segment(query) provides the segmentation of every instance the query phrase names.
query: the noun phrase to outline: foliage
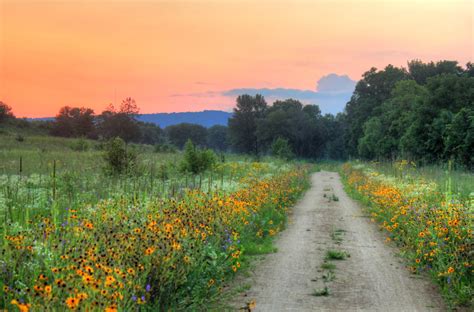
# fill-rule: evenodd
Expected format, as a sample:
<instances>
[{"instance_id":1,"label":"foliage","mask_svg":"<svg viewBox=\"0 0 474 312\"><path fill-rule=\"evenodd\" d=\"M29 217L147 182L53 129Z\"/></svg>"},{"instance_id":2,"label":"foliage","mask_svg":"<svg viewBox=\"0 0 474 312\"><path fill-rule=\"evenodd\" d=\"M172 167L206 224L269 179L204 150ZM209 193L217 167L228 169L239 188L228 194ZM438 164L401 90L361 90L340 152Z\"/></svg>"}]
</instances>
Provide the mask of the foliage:
<instances>
[{"instance_id":1,"label":"foliage","mask_svg":"<svg viewBox=\"0 0 474 312\"><path fill-rule=\"evenodd\" d=\"M444 162L452 159L469 169L473 168L474 164L468 150L472 151L472 127L471 122L474 109L474 77L470 76L468 67L465 71L454 62L448 61L425 63L416 60L408 63L409 72L391 67L378 72L374 69L364 75L364 79L359 82L353 97L347 106L345 119L348 124L345 132L348 150L352 156L360 156L366 159L395 159L406 158L424 162Z\"/></svg>"},{"instance_id":2,"label":"foliage","mask_svg":"<svg viewBox=\"0 0 474 312\"><path fill-rule=\"evenodd\" d=\"M408 168L413 165L406 161L402 161L396 164L400 173L399 178L384 175L367 166L347 164L342 167L346 182L352 193L369 203L369 210L373 222L379 221L381 229L387 233L387 241L394 241L401 247L403 252L411 262L409 269L413 272L428 271L440 286L445 297L452 305L469 304L473 297L473 264L472 251L469 247L473 240L472 223L472 197L456 195L451 188L451 179L447 179L447 188L443 193L438 191L439 187L434 182L422 179L418 176L410 174Z\"/></svg>"},{"instance_id":3,"label":"foliage","mask_svg":"<svg viewBox=\"0 0 474 312\"><path fill-rule=\"evenodd\" d=\"M0 123L3 123L10 119L14 118L14 116L12 112L12 108L5 103L4 103L0 101Z\"/></svg>"},{"instance_id":4,"label":"foliage","mask_svg":"<svg viewBox=\"0 0 474 312\"><path fill-rule=\"evenodd\" d=\"M215 125L207 129L207 146L212 149L216 151L227 151L229 146L228 141L228 128L225 126L219 125Z\"/></svg>"},{"instance_id":5,"label":"foliage","mask_svg":"<svg viewBox=\"0 0 474 312\"><path fill-rule=\"evenodd\" d=\"M55 119L55 121L51 130L52 135L67 137L91 137L91 138L95 136L94 112L91 108L65 106L61 108L58 114Z\"/></svg>"},{"instance_id":6,"label":"foliage","mask_svg":"<svg viewBox=\"0 0 474 312\"><path fill-rule=\"evenodd\" d=\"M208 149L204 150L199 149L193 144L191 140L188 140L185 145L184 151L184 155L183 159L181 163L181 170L184 172L188 172L194 174L199 174L211 168L217 161L217 157L213 151Z\"/></svg>"},{"instance_id":7,"label":"foliage","mask_svg":"<svg viewBox=\"0 0 474 312\"><path fill-rule=\"evenodd\" d=\"M251 153L257 155L262 152L261 147L262 142L260 138L257 134L257 126L265 116L268 107L264 97L260 95L252 96L245 94L246 95L241 95L237 98L233 116L228 120L229 136L231 141L236 150L245 153Z\"/></svg>"},{"instance_id":8,"label":"foliage","mask_svg":"<svg viewBox=\"0 0 474 312\"><path fill-rule=\"evenodd\" d=\"M187 141L190 140L197 146L205 146L206 144L207 129L200 125L196 124L184 123L172 125L165 128L165 132L167 135L170 143L174 145L180 149L182 149Z\"/></svg>"},{"instance_id":9,"label":"foliage","mask_svg":"<svg viewBox=\"0 0 474 312\"><path fill-rule=\"evenodd\" d=\"M117 138L110 140L106 145L104 156L106 162L105 171L110 174L119 174L130 173L136 168L137 162L137 156L136 152L132 149L128 148L126 144L122 139L117 137Z\"/></svg>"},{"instance_id":10,"label":"foliage","mask_svg":"<svg viewBox=\"0 0 474 312\"><path fill-rule=\"evenodd\" d=\"M272 145L271 150L272 148L272 155L277 157L281 159L288 160L292 159L294 156L290 146L287 140L280 137L276 139Z\"/></svg>"}]
</instances>

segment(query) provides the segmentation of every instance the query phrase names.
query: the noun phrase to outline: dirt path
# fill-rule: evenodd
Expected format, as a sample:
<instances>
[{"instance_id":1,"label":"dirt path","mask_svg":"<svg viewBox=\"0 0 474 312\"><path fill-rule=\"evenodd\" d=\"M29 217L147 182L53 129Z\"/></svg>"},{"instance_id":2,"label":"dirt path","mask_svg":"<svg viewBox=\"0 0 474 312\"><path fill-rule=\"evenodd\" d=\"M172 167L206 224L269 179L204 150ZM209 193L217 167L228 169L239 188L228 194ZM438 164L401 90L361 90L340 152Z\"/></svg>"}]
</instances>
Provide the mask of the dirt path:
<instances>
[{"instance_id":1,"label":"dirt path","mask_svg":"<svg viewBox=\"0 0 474 312\"><path fill-rule=\"evenodd\" d=\"M425 279L411 274L405 269L401 259L396 256L394 248L387 246L382 235L364 214L356 202L350 199L344 191L338 174L330 172L319 172L312 175L312 186L290 215L288 227L276 241L277 253L267 255L242 283L252 284L250 289L236 298L240 307L253 299L257 301L255 311L441 311L445 310L443 303L433 285ZM351 255L345 260L329 261L337 266L332 273L321 268L328 249L344 250ZM323 289L326 285L330 292L329 296L314 296L315 289ZM338 243L333 234L337 230L342 241ZM338 198L330 200L333 194Z\"/></svg>"}]
</instances>

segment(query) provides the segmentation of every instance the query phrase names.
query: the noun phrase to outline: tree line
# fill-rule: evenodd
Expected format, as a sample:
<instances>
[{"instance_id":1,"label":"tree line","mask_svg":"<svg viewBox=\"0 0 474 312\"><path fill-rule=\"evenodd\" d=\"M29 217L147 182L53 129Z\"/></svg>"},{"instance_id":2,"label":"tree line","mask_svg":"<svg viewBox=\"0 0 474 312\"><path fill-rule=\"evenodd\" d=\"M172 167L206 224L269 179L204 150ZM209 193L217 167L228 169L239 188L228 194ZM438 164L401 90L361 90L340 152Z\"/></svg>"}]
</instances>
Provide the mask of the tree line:
<instances>
[{"instance_id":1,"label":"tree line","mask_svg":"<svg viewBox=\"0 0 474 312\"><path fill-rule=\"evenodd\" d=\"M388 65L382 70L372 68L364 73L344 111L336 115L322 115L318 105L306 105L294 99L278 100L270 106L262 95L239 95L227 127L218 125L208 128L196 124L184 123L169 126L163 129L152 123L145 123L137 120L138 106L132 98L125 98L117 109L111 105L97 116L91 108L67 106L62 108L54 120L40 125L54 135L68 137L83 137L108 140L117 137L129 142L157 145L159 152L183 148L189 139L198 147L249 154L257 156L272 154L283 158L336 159L359 158L374 160L391 160L403 158L425 163L437 163L449 160L470 169L474 168L474 66L469 62L464 69L455 61L444 61L424 63L418 60L409 61L407 68ZM15 119L9 106L0 102L0 123Z\"/></svg>"},{"instance_id":2,"label":"tree line","mask_svg":"<svg viewBox=\"0 0 474 312\"><path fill-rule=\"evenodd\" d=\"M366 72L356 86L350 101L347 103L344 115L346 153L351 156L369 159L408 159L425 163L438 163L450 160L460 165L471 169L474 168L474 65L469 62L464 69L455 61L444 61L424 63L418 60L408 61L408 68L399 68L389 65L382 70L373 68Z\"/></svg>"}]
</instances>

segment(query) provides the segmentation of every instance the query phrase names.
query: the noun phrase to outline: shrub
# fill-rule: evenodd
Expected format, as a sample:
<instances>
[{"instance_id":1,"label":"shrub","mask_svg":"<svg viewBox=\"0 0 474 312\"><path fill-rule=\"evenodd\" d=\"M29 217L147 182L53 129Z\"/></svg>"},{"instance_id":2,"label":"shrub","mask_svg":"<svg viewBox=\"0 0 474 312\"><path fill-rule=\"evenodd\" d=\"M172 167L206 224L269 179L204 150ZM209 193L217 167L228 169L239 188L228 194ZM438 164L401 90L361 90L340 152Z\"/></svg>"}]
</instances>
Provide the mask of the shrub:
<instances>
[{"instance_id":1,"label":"shrub","mask_svg":"<svg viewBox=\"0 0 474 312\"><path fill-rule=\"evenodd\" d=\"M290 145L287 139L286 139L279 137L273 143L271 147L273 157L274 156L285 160L289 160L295 157L293 153Z\"/></svg>"},{"instance_id":2,"label":"shrub","mask_svg":"<svg viewBox=\"0 0 474 312\"><path fill-rule=\"evenodd\" d=\"M181 163L181 168L180 168L182 172L189 172L194 174L198 174L203 172L211 168L216 162L217 157L213 151L208 149L206 150L201 150L195 147L191 140L188 140L185 145L185 149L183 161Z\"/></svg>"},{"instance_id":3,"label":"shrub","mask_svg":"<svg viewBox=\"0 0 474 312\"><path fill-rule=\"evenodd\" d=\"M117 137L111 140L106 144L104 157L106 164L105 171L110 174L118 174L131 173L136 166L137 160L137 155L135 151L128 148L126 144L122 139Z\"/></svg>"}]
</instances>

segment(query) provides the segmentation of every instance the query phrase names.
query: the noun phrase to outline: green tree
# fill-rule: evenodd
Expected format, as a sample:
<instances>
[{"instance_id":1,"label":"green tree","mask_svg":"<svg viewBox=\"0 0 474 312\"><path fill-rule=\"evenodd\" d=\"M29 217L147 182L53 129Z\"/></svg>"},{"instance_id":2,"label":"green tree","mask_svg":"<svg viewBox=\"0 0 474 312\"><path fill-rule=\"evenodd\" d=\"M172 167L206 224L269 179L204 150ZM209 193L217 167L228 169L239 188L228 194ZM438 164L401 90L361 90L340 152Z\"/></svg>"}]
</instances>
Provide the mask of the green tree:
<instances>
[{"instance_id":1,"label":"green tree","mask_svg":"<svg viewBox=\"0 0 474 312\"><path fill-rule=\"evenodd\" d=\"M207 129L207 146L212 149L218 151L226 151L228 148L228 128L225 126L219 125L215 125Z\"/></svg>"},{"instance_id":2,"label":"green tree","mask_svg":"<svg viewBox=\"0 0 474 312\"><path fill-rule=\"evenodd\" d=\"M283 138L279 137L273 143L271 147L272 153L272 155L281 159L288 160L292 159L294 156L291 147L288 142L288 140Z\"/></svg>"},{"instance_id":3,"label":"green tree","mask_svg":"<svg viewBox=\"0 0 474 312\"><path fill-rule=\"evenodd\" d=\"M258 123L260 123L265 116L268 107L264 97L260 95L252 96L246 94L238 96L236 107L235 106L233 116L229 119L228 124L229 135L232 144L236 150L245 153L252 153L258 156L261 151L261 140L257 134L257 129Z\"/></svg>"},{"instance_id":4,"label":"green tree","mask_svg":"<svg viewBox=\"0 0 474 312\"><path fill-rule=\"evenodd\" d=\"M172 125L165 128L165 132L170 142L178 148L182 149L186 142L190 139L196 146L205 146L207 137L207 129L200 125L196 124L184 123L179 123L181 124Z\"/></svg>"},{"instance_id":5,"label":"green tree","mask_svg":"<svg viewBox=\"0 0 474 312\"><path fill-rule=\"evenodd\" d=\"M372 117L382 115L381 105L391 96L392 90L396 83L409 78L408 73L403 69L388 65L384 70L378 71L375 67L363 74L363 79L358 82L350 101L347 103L345 111L347 115L346 121L347 121L346 143L348 152L352 155L358 155L358 144L360 139L364 133L364 123Z\"/></svg>"},{"instance_id":6,"label":"green tree","mask_svg":"<svg viewBox=\"0 0 474 312\"><path fill-rule=\"evenodd\" d=\"M105 172L111 174L119 174L132 173L136 169L137 161L137 153L133 150L128 148L124 140L118 137L111 140L106 144L105 148L105 152L103 156L106 163Z\"/></svg>"},{"instance_id":7,"label":"green tree","mask_svg":"<svg viewBox=\"0 0 474 312\"><path fill-rule=\"evenodd\" d=\"M190 139L185 143L184 150L184 156L180 166L181 172L188 172L194 174L199 174L211 168L215 163L217 158L215 154L212 150L202 150L196 147Z\"/></svg>"},{"instance_id":8,"label":"green tree","mask_svg":"<svg viewBox=\"0 0 474 312\"><path fill-rule=\"evenodd\" d=\"M462 108L457 114L453 116L451 123L447 126L447 130L445 133L445 152L448 158L453 159L457 162L465 166L469 169L474 169L474 110L467 108Z\"/></svg>"}]
</instances>

